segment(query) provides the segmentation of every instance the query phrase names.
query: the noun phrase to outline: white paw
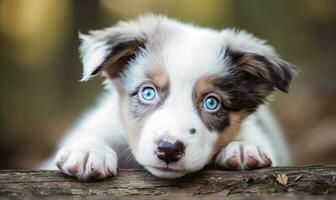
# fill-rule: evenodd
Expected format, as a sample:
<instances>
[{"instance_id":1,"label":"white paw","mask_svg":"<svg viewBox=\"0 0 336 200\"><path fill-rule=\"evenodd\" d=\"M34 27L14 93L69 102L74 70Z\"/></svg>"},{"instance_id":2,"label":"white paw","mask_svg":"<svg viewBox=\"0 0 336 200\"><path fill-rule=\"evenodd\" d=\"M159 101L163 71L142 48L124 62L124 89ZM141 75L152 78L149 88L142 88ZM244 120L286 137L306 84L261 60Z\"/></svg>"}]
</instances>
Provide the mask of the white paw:
<instances>
[{"instance_id":1,"label":"white paw","mask_svg":"<svg viewBox=\"0 0 336 200\"><path fill-rule=\"evenodd\" d=\"M84 143L79 145L73 146L67 146L60 149L57 154L55 159L55 163L60 170L66 174L72 176L76 177L81 180L96 179L100 179L116 175L117 171L117 155L115 151L108 146L104 144L100 143Z\"/></svg>"},{"instance_id":2,"label":"white paw","mask_svg":"<svg viewBox=\"0 0 336 200\"><path fill-rule=\"evenodd\" d=\"M246 170L266 167L270 167L272 164L271 154L264 149L251 142L242 141L244 142L233 142L229 143L226 147L221 150L216 158L215 163L217 167L233 170Z\"/></svg>"}]
</instances>

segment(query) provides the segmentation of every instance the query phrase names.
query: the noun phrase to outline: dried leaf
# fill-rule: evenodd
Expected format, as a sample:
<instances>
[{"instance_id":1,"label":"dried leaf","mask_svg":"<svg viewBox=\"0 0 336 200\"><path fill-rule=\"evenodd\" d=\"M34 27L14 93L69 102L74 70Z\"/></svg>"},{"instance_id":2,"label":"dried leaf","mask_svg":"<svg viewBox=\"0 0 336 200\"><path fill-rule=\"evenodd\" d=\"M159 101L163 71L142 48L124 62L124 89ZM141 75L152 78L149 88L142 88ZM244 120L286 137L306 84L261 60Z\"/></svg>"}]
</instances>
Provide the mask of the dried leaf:
<instances>
[{"instance_id":1,"label":"dried leaf","mask_svg":"<svg viewBox=\"0 0 336 200\"><path fill-rule=\"evenodd\" d=\"M277 175L276 179L278 183L284 186L286 186L288 182L288 176L284 174L280 175Z\"/></svg>"}]
</instances>

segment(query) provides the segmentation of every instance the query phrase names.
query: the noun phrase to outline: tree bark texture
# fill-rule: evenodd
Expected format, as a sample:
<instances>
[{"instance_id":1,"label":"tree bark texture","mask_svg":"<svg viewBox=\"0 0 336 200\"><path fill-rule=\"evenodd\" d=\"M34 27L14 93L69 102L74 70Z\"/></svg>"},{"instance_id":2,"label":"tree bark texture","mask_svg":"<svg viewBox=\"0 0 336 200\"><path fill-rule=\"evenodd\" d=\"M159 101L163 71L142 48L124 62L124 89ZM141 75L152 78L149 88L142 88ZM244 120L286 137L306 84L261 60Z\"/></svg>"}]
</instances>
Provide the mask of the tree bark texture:
<instances>
[{"instance_id":1,"label":"tree bark texture","mask_svg":"<svg viewBox=\"0 0 336 200\"><path fill-rule=\"evenodd\" d=\"M206 170L185 176L184 178L170 180L157 178L142 170L131 169L127 170L119 170L117 176L104 180L94 180L87 182L82 182L56 171L0 170L0 199L40 199L134 199L189 199L193 198L200 199L268 199L295 199L299 198L308 199L336 199L336 166L305 166L301 167L277 167L247 171L228 171Z\"/></svg>"}]
</instances>

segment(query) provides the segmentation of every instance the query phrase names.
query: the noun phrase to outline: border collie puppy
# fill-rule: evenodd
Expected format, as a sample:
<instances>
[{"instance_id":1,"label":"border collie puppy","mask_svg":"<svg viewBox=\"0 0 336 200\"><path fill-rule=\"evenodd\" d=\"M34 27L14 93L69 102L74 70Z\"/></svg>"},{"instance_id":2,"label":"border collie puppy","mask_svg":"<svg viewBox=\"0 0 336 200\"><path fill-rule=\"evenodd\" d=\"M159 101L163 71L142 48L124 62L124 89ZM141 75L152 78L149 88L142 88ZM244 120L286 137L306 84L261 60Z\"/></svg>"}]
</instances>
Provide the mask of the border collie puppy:
<instances>
[{"instance_id":1,"label":"border collie puppy","mask_svg":"<svg viewBox=\"0 0 336 200\"><path fill-rule=\"evenodd\" d=\"M237 170L247 170L271 166L288 165L290 161L289 152L281 132L264 103L267 97L276 89L287 92L292 77L295 73L294 67L277 56L273 48L261 40L246 32L229 29L217 30L202 28L180 22L163 16L147 15L134 20L119 23L112 27L91 32L87 35L80 34L81 43L80 50L83 67L83 76L81 81L87 81L91 78L101 74L106 78L104 82L106 93L96 107L84 116L81 120L63 139L53 162L46 162L41 168L50 169L57 166L64 173L82 180L95 178L102 179L117 174L117 168L143 167L156 176L166 178L176 178L199 170L211 163L220 169Z\"/></svg>"}]
</instances>

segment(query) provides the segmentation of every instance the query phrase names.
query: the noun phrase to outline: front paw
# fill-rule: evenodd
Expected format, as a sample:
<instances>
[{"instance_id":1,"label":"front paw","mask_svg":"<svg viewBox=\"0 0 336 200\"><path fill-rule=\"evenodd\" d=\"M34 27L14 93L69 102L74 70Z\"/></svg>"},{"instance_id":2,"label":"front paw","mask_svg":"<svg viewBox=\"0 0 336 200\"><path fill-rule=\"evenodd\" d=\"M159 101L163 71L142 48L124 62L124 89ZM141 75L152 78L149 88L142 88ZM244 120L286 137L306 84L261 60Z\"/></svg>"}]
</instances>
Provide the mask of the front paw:
<instances>
[{"instance_id":1,"label":"front paw","mask_svg":"<svg viewBox=\"0 0 336 200\"><path fill-rule=\"evenodd\" d=\"M264 149L251 142L244 141L242 142L232 142L220 151L216 158L215 163L218 167L231 170L246 170L259 168L268 167L272 165L271 154Z\"/></svg>"},{"instance_id":2,"label":"front paw","mask_svg":"<svg viewBox=\"0 0 336 200\"><path fill-rule=\"evenodd\" d=\"M105 144L91 142L93 143L84 143L79 145L67 146L60 149L57 154L55 160L56 165L61 171L68 175L76 177L81 180L96 179L100 179L116 175L117 171L117 155L115 151Z\"/></svg>"}]
</instances>

